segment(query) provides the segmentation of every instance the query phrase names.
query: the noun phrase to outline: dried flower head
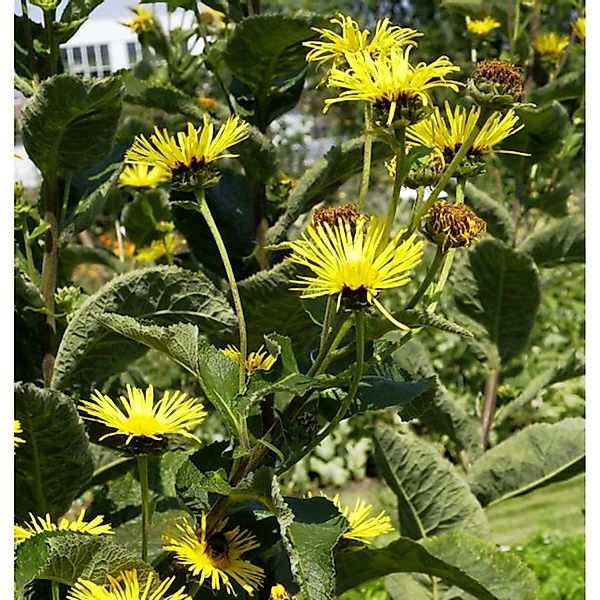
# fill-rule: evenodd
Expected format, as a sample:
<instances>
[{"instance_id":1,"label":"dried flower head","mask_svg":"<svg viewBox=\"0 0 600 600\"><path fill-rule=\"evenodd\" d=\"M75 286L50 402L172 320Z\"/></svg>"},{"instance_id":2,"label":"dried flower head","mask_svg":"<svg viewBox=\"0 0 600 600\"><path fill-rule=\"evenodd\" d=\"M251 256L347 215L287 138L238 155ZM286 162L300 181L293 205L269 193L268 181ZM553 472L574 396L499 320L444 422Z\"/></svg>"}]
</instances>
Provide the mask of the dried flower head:
<instances>
[{"instance_id":1,"label":"dried flower head","mask_svg":"<svg viewBox=\"0 0 600 600\"><path fill-rule=\"evenodd\" d=\"M485 234L487 228L486 222L475 214L470 208L463 204L454 204L439 200L433 204L424 219L424 231L433 242L440 246L442 252L446 252L450 249L464 246L468 247L474 240Z\"/></svg>"},{"instance_id":2,"label":"dried flower head","mask_svg":"<svg viewBox=\"0 0 600 600\"><path fill-rule=\"evenodd\" d=\"M467 91L479 104L488 104L498 109L505 108L522 101L523 97L523 85L521 68L511 63L498 60L487 60L478 63L467 83Z\"/></svg>"},{"instance_id":3,"label":"dried flower head","mask_svg":"<svg viewBox=\"0 0 600 600\"><path fill-rule=\"evenodd\" d=\"M327 222L331 227L337 226L338 220L349 223L354 226L359 218L360 217L360 213L354 204L346 204L341 206L320 208L315 210L312 217L312 224L314 228Z\"/></svg>"}]
</instances>

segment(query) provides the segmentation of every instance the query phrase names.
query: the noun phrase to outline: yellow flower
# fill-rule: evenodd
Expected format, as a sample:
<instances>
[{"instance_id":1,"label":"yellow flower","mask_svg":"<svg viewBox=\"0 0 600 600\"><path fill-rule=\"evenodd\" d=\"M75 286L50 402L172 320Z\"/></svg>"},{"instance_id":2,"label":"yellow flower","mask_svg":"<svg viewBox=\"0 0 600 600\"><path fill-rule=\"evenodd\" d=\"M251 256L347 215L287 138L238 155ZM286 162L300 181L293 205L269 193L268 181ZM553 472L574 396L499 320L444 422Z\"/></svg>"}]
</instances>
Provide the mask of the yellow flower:
<instances>
[{"instance_id":1,"label":"yellow flower","mask_svg":"<svg viewBox=\"0 0 600 600\"><path fill-rule=\"evenodd\" d=\"M386 108L389 112L386 125L391 125L398 109L409 108L414 104L428 105L430 101L428 90L435 87L446 87L458 92L459 82L445 79L448 74L458 71L459 67L453 65L447 57L443 56L428 64L422 62L413 67L409 62L409 56L412 46L404 49L392 47L389 55L380 54L375 60L366 52L346 55L350 68L347 72L333 68L329 77L329 85L344 88L339 97L325 100L325 113L332 104L345 101L364 100L373 103L377 108Z\"/></svg>"},{"instance_id":2,"label":"yellow flower","mask_svg":"<svg viewBox=\"0 0 600 600\"><path fill-rule=\"evenodd\" d=\"M165 392L160 400L155 403L153 386L149 386L145 391L127 384L127 398L120 396L124 411L108 396L96 390L90 401L83 401L80 406L80 410L90 415L83 418L101 423L115 430L101 437L100 441L110 436L121 435L127 436L126 445L134 438L149 438L160 441L166 434L178 434L200 442L200 440L188 430L202 423L207 413L203 410L203 405L194 398L186 399L186 394L178 391L174 393Z\"/></svg>"},{"instance_id":3,"label":"yellow flower","mask_svg":"<svg viewBox=\"0 0 600 600\"><path fill-rule=\"evenodd\" d=\"M152 168L146 164L130 164L125 166L118 179L118 187L123 187L128 186L136 188L145 188L154 189L161 183L169 180L169 173L159 167Z\"/></svg>"},{"instance_id":4,"label":"yellow flower","mask_svg":"<svg viewBox=\"0 0 600 600\"><path fill-rule=\"evenodd\" d=\"M277 585L272 586L270 591L269 600L291 600L291 596L284 586L280 584L275 584Z\"/></svg>"},{"instance_id":5,"label":"yellow flower","mask_svg":"<svg viewBox=\"0 0 600 600\"><path fill-rule=\"evenodd\" d=\"M244 553L259 547L254 536L236 526L233 530L224 531L228 519L219 520L209 533L207 527L206 514L202 513L200 530L195 531L188 521L184 520L176 524L177 532L162 536L167 545L163 546L165 550L174 552L177 562L189 569L194 576L200 576L200 586L207 579L213 590L220 590L222 584L227 592L236 596L231 579L236 582L250 595L261 586L264 578L264 570L240 558Z\"/></svg>"},{"instance_id":6,"label":"yellow flower","mask_svg":"<svg viewBox=\"0 0 600 600\"><path fill-rule=\"evenodd\" d=\"M83 533L93 535L113 534L114 532L109 524L103 524L104 517L99 515L89 522L84 522L85 510L83 510L75 521L70 521L65 518L61 518L58 524L53 523L49 514L44 517L36 516L30 513L30 518L31 522L22 526L14 525L14 537L16 542L19 543L40 533L48 531L67 531Z\"/></svg>"},{"instance_id":7,"label":"yellow flower","mask_svg":"<svg viewBox=\"0 0 600 600\"><path fill-rule=\"evenodd\" d=\"M136 136L131 148L127 152L125 158L126 162L153 166L163 168L171 177L192 178L192 187L205 179L207 166L214 161L225 158L233 158L239 155L226 152L228 148L242 141L248 137L247 124L237 117L230 117L219 129L214 136L214 125L208 121L208 117L204 114L202 127L196 128L188 121L187 132L178 132L176 136L172 136L166 129L160 130L155 126L149 141L142 135Z\"/></svg>"},{"instance_id":8,"label":"yellow flower","mask_svg":"<svg viewBox=\"0 0 600 600\"><path fill-rule=\"evenodd\" d=\"M457 105L452 112L450 105L446 100L445 105L445 119L440 109L436 106L433 113L425 119L407 128L406 136L409 147L422 146L431 147L444 164L451 161L455 154L467 139L478 122L481 110L479 106L473 107L468 111L464 107ZM513 109L509 109L505 114L494 112L482 126L469 151L470 155L480 155L488 152L495 146L511 135L522 129L524 125L516 126L519 118ZM500 152L511 153L510 151L498 151Z\"/></svg>"},{"instance_id":9,"label":"yellow flower","mask_svg":"<svg viewBox=\"0 0 600 600\"><path fill-rule=\"evenodd\" d=\"M140 6L134 8L130 6L130 10L137 15L130 21L122 24L126 25L136 33L148 32L152 27L154 23L154 14Z\"/></svg>"},{"instance_id":10,"label":"yellow flower","mask_svg":"<svg viewBox=\"0 0 600 600\"><path fill-rule=\"evenodd\" d=\"M575 33L579 40L582 42L585 40L586 32L586 20L584 16L580 16L573 22L572 26Z\"/></svg>"},{"instance_id":11,"label":"yellow flower","mask_svg":"<svg viewBox=\"0 0 600 600\"><path fill-rule=\"evenodd\" d=\"M293 289L303 292L301 297L314 297L337 294L338 298L338 310L343 297L351 308L373 305L396 326L403 329L408 328L395 319L375 297L381 290L403 286L410 281L409 271L420 262L423 252L423 243L415 240L414 232L405 242L400 242L402 230L391 241L384 240L385 221L372 216L368 222L364 218L359 220L354 227L350 223L341 221L333 228L326 222L319 226L311 226L301 240L289 243L293 253L288 260L307 266L315 276L302 276L293 282L301 286Z\"/></svg>"},{"instance_id":12,"label":"yellow flower","mask_svg":"<svg viewBox=\"0 0 600 600\"><path fill-rule=\"evenodd\" d=\"M569 44L569 37L565 35L559 35L554 32L536 35L534 46L535 50L542 56L548 56L558 58L565 52Z\"/></svg>"},{"instance_id":13,"label":"yellow flower","mask_svg":"<svg viewBox=\"0 0 600 600\"><path fill-rule=\"evenodd\" d=\"M167 255L172 256L184 242L186 240L180 235L174 232L166 233L163 240L156 240L152 241L150 246L140 248L136 255L136 260L143 262L149 262L156 261Z\"/></svg>"},{"instance_id":14,"label":"yellow flower","mask_svg":"<svg viewBox=\"0 0 600 600\"><path fill-rule=\"evenodd\" d=\"M165 595L175 578L174 576L166 579L159 584L155 591L151 591L151 587L154 573L150 572L143 588L138 580L137 570L123 571L117 578L107 575L108 582L104 587L87 580L80 578L68 593L67 600L192 600L190 596L184 592L184 586L176 592Z\"/></svg>"},{"instance_id":15,"label":"yellow flower","mask_svg":"<svg viewBox=\"0 0 600 600\"><path fill-rule=\"evenodd\" d=\"M501 23L489 16L482 19L472 19L467 15L466 22L467 30L475 35L482 37L486 37L495 29L501 26Z\"/></svg>"},{"instance_id":16,"label":"yellow flower","mask_svg":"<svg viewBox=\"0 0 600 600\"><path fill-rule=\"evenodd\" d=\"M216 99L212 97L208 96L206 96L200 95L202 96L198 96L198 100L203 107L208 110L214 110L216 107L218 103Z\"/></svg>"},{"instance_id":17,"label":"yellow flower","mask_svg":"<svg viewBox=\"0 0 600 600\"><path fill-rule=\"evenodd\" d=\"M307 62L316 62L320 65L331 61L334 68L345 64L347 60L346 54L365 51L374 56L387 53L393 46L417 45L413 38L424 35L412 29L391 25L390 19L386 18L377 22L376 30L372 40L368 42L369 30L361 30L357 22L352 17L339 14L329 22L341 26L341 35L330 29L312 28L324 39L305 42L302 44L311 49L306 56Z\"/></svg>"},{"instance_id":18,"label":"yellow flower","mask_svg":"<svg viewBox=\"0 0 600 600\"><path fill-rule=\"evenodd\" d=\"M15 449L21 444L25 443L26 440L16 435L23 432L20 421L15 419L14 422L14 449Z\"/></svg>"},{"instance_id":19,"label":"yellow flower","mask_svg":"<svg viewBox=\"0 0 600 600\"><path fill-rule=\"evenodd\" d=\"M245 363L245 373L250 374L256 370L270 370L275 363L277 359L267 352L263 350L264 345L261 345L258 351L249 353ZM229 345L221 351L232 361L241 364L242 359L240 351L234 346Z\"/></svg>"}]
</instances>

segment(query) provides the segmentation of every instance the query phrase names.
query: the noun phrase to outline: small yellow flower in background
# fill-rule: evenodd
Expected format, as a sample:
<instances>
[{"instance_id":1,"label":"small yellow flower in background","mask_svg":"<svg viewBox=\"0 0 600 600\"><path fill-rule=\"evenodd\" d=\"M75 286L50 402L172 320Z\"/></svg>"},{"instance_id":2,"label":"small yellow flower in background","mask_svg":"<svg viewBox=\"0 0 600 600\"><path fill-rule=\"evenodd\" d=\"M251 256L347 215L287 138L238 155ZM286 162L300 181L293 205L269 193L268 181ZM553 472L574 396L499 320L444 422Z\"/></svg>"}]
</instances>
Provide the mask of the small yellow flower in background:
<instances>
[{"instance_id":1,"label":"small yellow flower in background","mask_svg":"<svg viewBox=\"0 0 600 600\"><path fill-rule=\"evenodd\" d=\"M408 284L411 279L409 272L419 264L423 253L423 242L417 241L414 232L405 242L400 242L402 230L391 240L384 240L385 221L372 216L368 221L362 217L354 226L340 219L334 228L326 222L319 226L311 226L301 239L289 244L293 251L288 260L308 267L315 276L302 276L292 282L302 287L291 288L302 292L301 296L309 298L330 295L338 295L337 307L338 311L343 298L353 308L373 305L393 324L402 329L408 328L395 319L376 298L381 290L399 287Z\"/></svg>"},{"instance_id":2,"label":"small yellow flower in background","mask_svg":"<svg viewBox=\"0 0 600 600\"><path fill-rule=\"evenodd\" d=\"M585 41L586 33L586 20L584 16L579 16L573 23L573 29L576 35L581 42Z\"/></svg>"},{"instance_id":3,"label":"small yellow flower in background","mask_svg":"<svg viewBox=\"0 0 600 600\"><path fill-rule=\"evenodd\" d=\"M149 31L154 24L154 16L152 12L145 9L141 6L130 7L130 10L136 14L130 22L122 23L131 29L137 34Z\"/></svg>"},{"instance_id":4,"label":"small yellow flower in background","mask_svg":"<svg viewBox=\"0 0 600 600\"><path fill-rule=\"evenodd\" d=\"M270 370L275 363L277 359L263 349L265 345L261 345L258 351L249 354L246 360L245 367L245 371L248 375L257 370ZM229 345L221 351L231 360L236 363L241 364L242 359L240 351L234 346Z\"/></svg>"},{"instance_id":5,"label":"small yellow flower in background","mask_svg":"<svg viewBox=\"0 0 600 600\"><path fill-rule=\"evenodd\" d=\"M445 105L445 117L437 105L432 114L418 123L407 128L406 136L409 147L422 146L431 147L444 164L451 161L455 154L467 139L478 122L481 110L479 106L473 107L468 110L458 104L453 111L446 100ZM519 120L516 112L510 108L506 113L494 112L482 126L468 153L475 155L487 153L496 145L523 128L523 125L516 126ZM498 152L511 153L511 151L502 151Z\"/></svg>"},{"instance_id":6,"label":"small yellow flower in background","mask_svg":"<svg viewBox=\"0 0 600 600\"><path fill-rule=\"evenodd\" d=\"M472 19L467 15L466 22L467 30L475 35L482 37L487 37L495 29L501 26L501 23L490 16L487 16L482 19Z\"/></svg>"},{"instance_id":7,"label":"small yellow flower in background","mask_svg":"<svg viewBox=\"0 0 600 600\"><path fill-rule=\"evenodd\" d=\"M98 235L98 239L102 245L113 253L114 255L119 256L120 252L119 244L113 235L106 233ZM126 256L134 256L136 249L136 245L128 240L123 240L123 254Z\"/></svg>"},{"instance_id":8,"label":"small yellow flower in background","mask_svg":"<svg viewBox=\"0 0 600 600\"><path fill-rule=\"evenodd\" d=\"M126 162L159 167L167 172L172 179L172 183L179 185L183 190L201 186L214 178L214 174L207 172L207 167L214 161L225 158L234 158L239 155L226 152L228 148L248 138L247 124L236 116L228 118L215 135L213 124L208 122L208 117L204 114L202 127L197 128L188 121L187 132L180 131L174 137L166 129L160 130L156 125L149 141L142 135L137 136L125 156Z\"/></svg>"},{"instance_id":9,"label":"small yellow flower in background","mask_svg":"<svg viewBox=\"0 0 600 600\"><path fill-rule=\"evenodd\" d=\"M123 187L127 186L137 188L145 188L152 189L156 188L159 184L169 180L169 173L159 167L152 168L146 164L127 164L124 168L119 177L118 182L118 187Z\"/></svg>"},{"instance_id":10,"label":"small yellow flower in background","mask_svg":"<svg viewBox=\"0 0 600 600\"><path fill-rule=\"evenodd\" d=\"M429 89L437 87L446 87L458 92L459 82L446 79L447 75L460 70L458 66L453 65L447 56L443 56L428 64L422 62L413 67L409 62L409 56L412 46L402 49L392 47L389 55L380 54L375 60L366 52L347 55L349 71L331 70L328 85L345 89L338 97L325 100L325 113L333 103L361 100L373 103L375 107L385 109L388 113L386 125L390 127L401 108L415 109L430 104Z\"/></svg>"},{"instance_id":11,"label":"small yellow flower in background","mask_svg":"<svg viewBox=\"0 0 600 600\"><path fill-rule=\"evenodd\" d=\"M227 15L222 12L205 5L203 5L201 15L202 20L209 25L214 25L220 29L229 29L232 27L231 23L227 22Z\"/></svg>"},{"instance_id":12,"label":"small yellow flower in background","mask_svg":"<svg viewBox=\"0 0 600 600\"><path fill-rule=\"evenodd\" d=\"M195 576L200 576L200 586L207 579L213 590L220 590L223 584L227 593L235 595L232 580L236 582L251 596L256 589L261 587L265 576L263 569L240 558L244 553L259 547L253 535L237 527L226 532L227 519L221 520L208 532L206 514L202 513L200 530L195 531L186 519L176 524L178 532L163 535L163 539L167 544L164 549L175 553L176 561L187 568Z\"/></svg>"},{"instance_id":13,"label":"small yellow flower in background","mask_svg":"<svg viewBox=\"0 0 600 600\"><path fill-rule=\"evenodd\" d=\"M20 421L15 419L14 422L14 449L15 449L21 444L25 443L27 441L17 435L23 432Z\"/></svg>"},{"instance_id":14,"label":"small yellow flower in background","mask_svg":"<svg viewBox=\"0 0 600 600\"><path fill-rule=\"evenodd\" d=\"M565 51L569 45L569 37L565 35L560 35L554 32L544 34L540 34L535 37L534 48L540 55L552 57L558 59Z\"/></svg>"},{"instance_id":15,"label":"small yellow flower in background","mask_svg":"<svg viewBox=\"0 0 600 600\"><path fill-rule=\"evenodd\" d=\"M166 391L160 400L155 403L153 386L149 386L145 391L127 384L127 398L120 396L122 409L108 396L96 390L90 401L82 401L79 410L90 415L83 418L104 424L115 431L101 437L100 441L110 436L121 435L127 436L126 445L135 437L159 440L168 434L178 434L200 442L198 438L188 431L202 423L207 414L202 404L195 398L187 398L186 394L178 391L173 393Z\"/></svg>"},{"instance_id":16,"label":"small yellow flower in background","mask_svg":"<svg viewBox=\"0 0 600 600\"><path fill-rule=\"evenodd\" d=\"M212 110L216 107L218 103L216 99L212 97L208 96L200 96L199 95L198 100L203 107L208 110Z\"/></svg>"},{"instance_id":17,"label":"small yellow flower in background","mask_svg":"<svg viewBox=\"0 0 600 600\"><path fill-rule=\"evenodd\" d=\"M357 22L351 17L340 13L329 22L338 25L341 29L341 35L330 29L312 28L320 34L323 40L314 40L302 43L306 47L311 48L306 57L306 62L316 62L320 65L331 61L333 67L338 67L345 64L347 60L346 54L364 51L373 56L388 52L393 46L416 45L414 38L424 34L409 28L404 28L394 25L386 18L377 22L375 34L372 39L368 42L369 30L361 30Z\"/></svg>"},{"instance_id":18,"label":"small yellow flower in background","mask_svg":"<svg viewBox=\"0 0 600 600\"><path fill-rule=\"evenodd\" d=\"M290 594L283 585L279 584L275 584L277 585L272 586L270 591L269 600L291 600L292 598Z\"/></svg>"},{"instance_id":19,"label":"small yellow flower in background","mask_svg":"<svg viewBox=\"0 0 600 600\"><path fill-rule=\"evenodd\" d=\"M435 202L424 218L424 231L432 241L440 246L442 252L446 252L450 249L464 246L469 247L472 242L486 233L487 225L485 221L479 217L467 206L463 204L453 204L440 200Z\"/></svg>"},{"instance_id":20,"label":"small yellow flower in background","mask_svg":"<svg viewBox=\"0 0 600 600\"><path fill-rule=\"evenodd\" d=\"M114 534L110 524L103 524L104 517L100 515L97 516L89 522L84 522L85 510L83 510L75 521L70 521L65 518L61 518L58 524L53 523L49 514L44 517L36 516L30 513L30 523L27 523L22 526L14 525L14 537L16 542L19 543L40 533L50 531L67 531L83 533L93 535Z\"/></svg>"},{"instance_id":21,"label":"small yellow flower in background","mask_svg":"<svg viewBox=\"0 0 600 600\"><path fill-rule=\"evenodd\" d=\"M168 255L171 256L179 252L186 240L179 234L175 232L166 233L163 240L153 240L150 246L146 246L139 249L136 255L136 260L140 262L149 262L156 261L163 257Z\"/></svg>"},{"instance_id":22,"label":"small yellow flower in background","mask_svg":"<svg viewBox=\"0 0 600 600\"><path fill-rule=\"evenodd\" d=\"M155 591L150 592L154 575L151 571L143 588L138 580L137 570L122 572L117 578L107 574L107 584L102 586L87 580L80 578L68 593L67 600L192 600L190 596L184 592L184 586L177 591L167 594L175 578L174 576L166 579L159 584Z\"/></svg>"}]
</instances>

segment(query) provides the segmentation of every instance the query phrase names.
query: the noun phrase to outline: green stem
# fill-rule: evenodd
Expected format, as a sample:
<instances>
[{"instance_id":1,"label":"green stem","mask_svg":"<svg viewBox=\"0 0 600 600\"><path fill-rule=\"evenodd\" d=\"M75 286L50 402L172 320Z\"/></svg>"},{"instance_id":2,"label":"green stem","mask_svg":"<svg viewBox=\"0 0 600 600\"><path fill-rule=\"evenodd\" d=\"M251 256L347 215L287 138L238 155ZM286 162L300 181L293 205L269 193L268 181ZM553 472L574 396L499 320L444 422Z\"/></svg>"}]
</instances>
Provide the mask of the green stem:
<instances>
[{"instance_id":1,"label":"green stem","mask_svg":"<svg viewBox=\"0 0 600 600\"><path fill-rule=\"evenodd\" d=\"M60 592L59 583L56 581L52 581L51 584L52 596L52 600L60 600Z\"/></svg>"},{"instance_id":2,"label":"green stem","mask_svg":"<svg viewBox=\"0 0 600 600\"><path fill-rule=\"evenodd\" d=\"M37 71L36 58L33 45L33 40L31 28L31 23L28 16L28 8L26 0L21 0L21 4L22 14L25 19L24 23L25 25L25 35L28 55L29 67L32 79L36 84L39 83L39 75Z\"/></svg>"},{"instance_id":3,"label":"green stem","mask_svg":"<svg viewBox=\"0 0 600 600\"><path fill-rule=\"evenodd\" d=\"M438 245L436 253L420 286L411 299L405 307L405 310L414 308L427 290L438 272L444 258L444 254Z\"/></svg>"},{"instance_id":4,"label":"green stem","mask_svg":"<svg viewBox=\"0 0 600 600\"><path fill-rule=\"evenodd\" d=\"M414 216L421 205L423 201L425 190L425 186L419 186L417 189L416 196L411 209L411 223Z\"/></svg>"},{"instance_id":5,"label":"green stem","mask_svg":"<svg viewBox=\"0 0 600 600\"><path fill-rule=\"evenodd\" d=\"M139 478L141 493L142 523L142 544L141 559L147 561L148 533L150 523L149 512L150 508L149 503L149 492L148 469L148 455L140 455L136 458L138 459Z\"/></svg>"},{"instance_id":6,"label":"green stem","mask_svg":"<svg viewBox=\"0 0 600 600\"><path fill-rule=\"evenodd\" d=\"M416 228L421 220L429 210L460 164L469 151L479 132L482 124L485 123L488 117L488 112L484 107L481 112L477 123L473 128L469 135L456 154L441 177L431 194L421 208L416 213L413 218L409 227L403 237L408 238Z\"/></svg>"},{"instance_id":7,"label":"green stem","mask_svg":"<svg viewBox=\"0 0 600 600\"><path fill-rule=\"evenodd\" d=\"M245 367L247 355L247 335L246 326L241 299L231 264L227 252L225 245L204 196L204 190L197 190L196 196L200 211L204 217L214 239L220 254L225 270L230 287L231 292L238 321L240 345L240 356L239 391L243 394L245 387Z\"/></svg>"},{"instance_id":8,"label":"green stem","mask_svg":"<svg viewBox=\"0 0 600 600\"><path fill-rule=\"evenodd\" d=\"M195 598L197 593L200 591L200 586L198 582L192 581L188 583L189 587L188 593L191 598Z\"/></svg>"},{"instance_id":9,"label":"green stem","mask_svg":"<svg viewBox=\"0 0 600 600\"><path fill-rule=\"evenodd\" d=\"M489 435L494 416L496 404L497 391L499 380L499 370L498 366L494 365L493 366L489 366L486 378L484 397L484 407L482 415L482 444L484 449L487 449L489 442Z\"/></svg>"},{"instance_id":10,"label":"green stem","mask_svg":"<svg viewBox=\"0 0 600 600\"><path fill-rule=\"evenodd\" d=\"M55 42L53 29L53 25L56 12L54 8L48 10L44 10L44 25L47 33L48 45L50 52L50 63L49 72L50 76L55 75L57 70L57 56L56 52L57 48Z\"/></svg>"},{"instance_id":11,"label":"green stem","mask_svg":"<svg viewBox=\"0 0 600 600\"><path fill-rule=\"evenodd\" d=\"M66 217L71 186L73 176L72 172L67 172L65 176L65 185L63 193L62 203L60 215L59 223L61 227L65 224Z\"/></svg>"},{"instance_id":12,"label":"green stem","mask_svg":"<svg viewBox=\"0 0 600 600\"><path fill-rule=\"evenodd\" d=\"M120 223L119 219L116 219L114 224L118 247L119 257L119 262L124 262L124 247Z\"/></svg>"},{"instance_id":13,"label":"green stem","mask_svg":"<svg viewBox=\"0 0 600 600\"><path fill-rule=\"evenodd\" d=\"M348 318L342 325L339 331L333 340L329 351L327 355L324 359L320 366L314 374L317 375L323 372L336 357L336 350L337 348L349 331L352 325L352 321Z\"/></svg>"},{"instance_id":14,"label":"green stem","mask_svg":"<svg viewBox=\"0 0 600 600\"><path fill-rule=\"evenodd\" d=\"M365 130L364 155L363 158L363 167L361 179L359 195L357 203L358 210L361 211L367 195L369 185L372 156L372 139L371 130L373 125L372 120L372 104L369 102L365 102L364 112Z\"/></svg>"},{"instance_id":15,"label":"green stem","mask_svg":"<svg viewBox=\"0 0 600 600\"><path fill-rule=\"evenodd\" d=\"M27 223L27 218L25 215L22 219L23 227L23 236L25 251L26 258L27 262L28 274L32 281L37 284L37 275L35 267L31 245L31 241L29 235L29 229Z\"/></svg>"},{"instance_id":16,"label":"green stem","mask_svg":"<svg viewBox=\"0 0 600 600\"><path fill-rule=\"evenodd\" d=\"M388 205L388 209L385 228L381 243L385 244L389 238L393 225L396 213L402 185L406 174L405 171L406 154L405 145L405 127L401 127L396 130L396 139L398 143L398 149L396 153L396 171L390 204Z\"/></svg>"},{"instance_id":17,"label":"green stem","mask_svg":"<svg viewBox=\"0 0 600 600\"><path fill-rule=\"evenodd\" d=\"M364 316L363 311L359 310L354 313L355 317L356 337L356 358L354 376L349 390L345 398L334 417L321 433L304 448L295 454L282 466L277 471L278 476L286 471L308 454L325 439L344 417L357 392L363 372L364 362L365 339Z\"/></svg>"},{"instance_id":18,"label":"green stem","mask_svg":"<svg viewBox=\"0 0 600 600\"><path fill-rule=\"evenodd\" d=\"M317 374L322 365L323 362L328 354L331 350L343 324L347 321L349 315L344 312L335 319L330 332L325 342L322 346L314 362L307 373L307 377L312 377Z\"/></svg>"},{"instance_id":19,"label":"green stem","mask_svg":"<svg viewBox=\"0 0 600 600\"><path fill-rule=\"evenodd\" d=\"M334 296L328 296L327 301L326 308L324 316L323 325L320 338L320 344L319 351L320 353L329 335L331 329L332 323L336 313L336 301Z\"/></svg>"}]
</instances>

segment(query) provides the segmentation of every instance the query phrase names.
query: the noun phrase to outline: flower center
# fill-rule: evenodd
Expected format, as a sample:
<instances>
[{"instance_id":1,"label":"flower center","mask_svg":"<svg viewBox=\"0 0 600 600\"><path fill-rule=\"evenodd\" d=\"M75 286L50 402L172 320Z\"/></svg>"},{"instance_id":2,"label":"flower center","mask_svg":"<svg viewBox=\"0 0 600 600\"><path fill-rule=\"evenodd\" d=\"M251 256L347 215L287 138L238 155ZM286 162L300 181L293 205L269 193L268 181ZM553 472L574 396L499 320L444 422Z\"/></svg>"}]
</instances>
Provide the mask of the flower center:
<instances>
[{"instance_id":1,"label":"flower center","mask_svg":"<svg viewBox=\"0 0 600 600\"><path fill-rule=\"evenodd\" d=\"M152 415L131 415L126 421L124 429L126 429L132 434L136 436L155 436L161 433L162 425L156 417Z\"/></svg>"}]
</instances>

